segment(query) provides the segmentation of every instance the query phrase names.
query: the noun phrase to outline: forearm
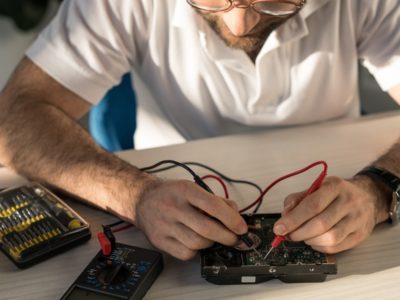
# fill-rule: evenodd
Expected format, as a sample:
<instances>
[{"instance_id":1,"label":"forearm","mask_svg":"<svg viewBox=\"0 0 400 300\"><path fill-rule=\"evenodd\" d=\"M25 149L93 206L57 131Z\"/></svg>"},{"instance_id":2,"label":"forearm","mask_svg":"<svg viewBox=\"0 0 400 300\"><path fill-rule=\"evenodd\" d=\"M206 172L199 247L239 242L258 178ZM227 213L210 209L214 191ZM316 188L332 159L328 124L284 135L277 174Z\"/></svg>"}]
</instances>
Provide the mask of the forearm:
<instances>
[{"instance_id":1,"label":"forearm","mask_svg":"<svg viewBox=\"0 0 400 300\"><path fill-rule=\"evenodd\" d=\"M137 169L97 146L86 132L73 120L62 111L50 104L43 102L32 102L21 95L11 101L12 105L0 114L0 163L14 169L21 174L29 178L53 185L80 197L102 208L113 212L127 220L135 222L135 215L133 207L143 190L145 183L152 179L149 175L144 174Z\"/></svg>"},{"instance_id":2,"label":"forearm","mask_svg":"<svg viewBox=\"0 0 400 300\"><path fill-rule=\"evenodd\" d=\"M373 165L381 167L399 176L400 176L400 139L394 143L388 151L374 162Z\"/></svg>"}]
</instances>

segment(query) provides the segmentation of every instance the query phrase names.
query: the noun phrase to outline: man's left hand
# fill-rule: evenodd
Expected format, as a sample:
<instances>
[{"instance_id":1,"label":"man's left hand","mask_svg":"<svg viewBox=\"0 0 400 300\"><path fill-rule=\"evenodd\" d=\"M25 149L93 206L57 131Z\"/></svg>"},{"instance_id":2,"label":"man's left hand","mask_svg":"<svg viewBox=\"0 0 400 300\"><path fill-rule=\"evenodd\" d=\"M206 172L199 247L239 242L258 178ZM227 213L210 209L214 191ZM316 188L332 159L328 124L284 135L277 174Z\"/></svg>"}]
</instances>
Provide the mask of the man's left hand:
<instances>
[{"instance_id":1,"label":"man's left hand","mask_svg":"<svg viewBox=\"0 0 400 300\"><path fill-rule=\"evenodd\" d=\"M388 218L388 200L379 193L370 178L362 176L354 179L346 180L336 177L328 177L317 191L303 199L304 192L289 195L285 200L281 219L277 221L274 227L275 234L287 236L292 241L303 241L318 251L326 253L335 253L355 247L368 237L376 224L382 222Z\"/></svg>"}]
</instances>

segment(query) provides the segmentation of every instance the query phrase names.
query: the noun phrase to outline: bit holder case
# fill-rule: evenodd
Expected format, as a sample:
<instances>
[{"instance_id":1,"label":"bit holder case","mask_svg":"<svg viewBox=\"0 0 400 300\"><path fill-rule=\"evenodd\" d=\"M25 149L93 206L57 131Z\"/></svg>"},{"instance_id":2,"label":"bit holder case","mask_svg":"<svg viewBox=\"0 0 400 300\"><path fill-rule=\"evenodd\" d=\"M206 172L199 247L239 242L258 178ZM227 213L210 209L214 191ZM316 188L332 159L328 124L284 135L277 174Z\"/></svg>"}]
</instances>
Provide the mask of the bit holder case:
<instances>
[{"instance_id":1,"label":"bit holder case","mask_svg":"<svg viewBox=\"0 0 400 300\"><path fill-rule=\"evenodd\" d=\"M72 209L57 196L44 187L36 183L32 183L24 186L8 189L0 192L0 249L19 268L25 268L50 257L71 247L90 239L90 235L89 224L85 221Z\"/></svg>"}]
</instances>

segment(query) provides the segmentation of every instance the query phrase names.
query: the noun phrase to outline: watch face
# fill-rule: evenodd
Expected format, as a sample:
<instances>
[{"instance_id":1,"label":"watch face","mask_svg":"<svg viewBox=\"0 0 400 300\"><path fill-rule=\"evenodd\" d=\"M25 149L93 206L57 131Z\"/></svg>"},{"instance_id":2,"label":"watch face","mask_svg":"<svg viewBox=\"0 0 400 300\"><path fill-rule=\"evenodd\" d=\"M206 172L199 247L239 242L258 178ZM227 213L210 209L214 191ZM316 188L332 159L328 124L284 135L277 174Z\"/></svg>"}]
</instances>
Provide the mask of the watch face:
<instances>
[{"instance_id":1,"label":"watch face","mask_svg":"<svg viewBox=\"0 0 400 300\"><path fill-rule=\"evenodd\" d=\"M399 222L400 218L400 207L398 203L396 206L396 214L397 222Z\"/></svg>"},{"instance_id":2,"label":"watch face","mask_svg":"<svg viewBox=\"0 0 400 300\"><path fill-rule=\"evenodd\" d=\"M399 206L400 195L398 191L397 191L395 192L394 192L392 197L392 201L389 214L393 225L397 225L399 223L400 217L400 204Z\"/></svg>"}]
</instances>

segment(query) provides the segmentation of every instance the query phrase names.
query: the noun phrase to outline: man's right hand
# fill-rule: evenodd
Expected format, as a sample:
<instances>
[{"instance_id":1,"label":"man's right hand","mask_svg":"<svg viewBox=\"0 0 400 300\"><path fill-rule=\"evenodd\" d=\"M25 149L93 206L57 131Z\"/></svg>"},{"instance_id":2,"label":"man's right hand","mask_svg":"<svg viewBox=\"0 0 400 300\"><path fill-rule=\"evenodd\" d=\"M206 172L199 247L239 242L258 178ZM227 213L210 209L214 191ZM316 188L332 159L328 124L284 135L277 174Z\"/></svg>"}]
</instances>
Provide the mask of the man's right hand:
<instances>
[{"instance_id":1,"label":"man's right hand","mask_svg":"<svg viewBox=\"0 0 400 300\"><path fill-rule=\"evenodd\" d=\"M237 244L238 240L237 235L247 233L247 225L239 213L235 202L221 198L209 193L194 183L186 180L164 181L160 180L151 182L147 187L136 204L136 218L135 223L147 236L154 246L180 259L185 260L193 258L198 250L211 246L215 242L231 246Z\"/></svg>"}]
</instances>

